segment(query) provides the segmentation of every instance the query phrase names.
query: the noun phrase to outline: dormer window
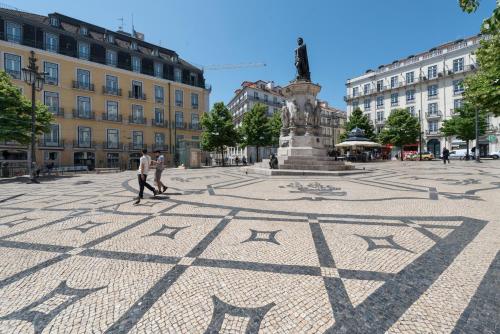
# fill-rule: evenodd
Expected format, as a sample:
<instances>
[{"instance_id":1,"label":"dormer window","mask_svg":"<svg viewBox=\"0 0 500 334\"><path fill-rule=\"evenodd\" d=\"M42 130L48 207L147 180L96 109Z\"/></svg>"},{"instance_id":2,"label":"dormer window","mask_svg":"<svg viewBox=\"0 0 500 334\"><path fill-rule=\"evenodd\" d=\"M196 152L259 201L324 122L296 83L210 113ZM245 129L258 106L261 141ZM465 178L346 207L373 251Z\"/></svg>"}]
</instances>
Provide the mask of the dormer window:
<instances>
[{"instance_id":1,"label":"dormer window","mask_svg":"<svg viewBox=\"0 0 500 334\"><path fill-rule=\"evenodd\" d=\"M82 26L83 27L80 27L79 31L80 35L87 36L88 34L88 30L87 28Z\"/></svg>"},{"instance_id":2,"label":"dormer window","mask_svg":"<svg viewBox=\"0 0 500 334\"><path fill-rule=\"evenodd\" d=\"M171 56L171 61L173 62L177 62L178 61L177 56Z\"/></svg>"},{"instance_id":3,"label":"dormer window","mask_svg":"<svg viewBox=\"0 0 500 334\"><path fill-rule=\"evenodd\" d=\"M59 27L59 19L55 17L50 17L50 25L54 27Z\"/></svg>"},{"instance_id":4,"label":"dormer window","mask_svg":"<svg viewBox=\"0 0 500 334\"><path fill-rule=\"evenodd\" d=\"M132 50L137 50L137 43L134 41L132 41L131 44L131 46L130 46Z\"/></svg>"},{"instance_id":5,"label":"dormer window","mask_svg":"<svg viewBox=\"0 0 500 334\"><path fill-rule=\"evenodd\" d=\"M114 43L114 36L110 34L107 34L106 37L106 41L109 43Z\"/></svg>"},{"instance_id":6,"label":"dormer window","mask_svg":"<svg viewBox=\"0 0 500 334\"><path fill-rule=\"evenodd\" d=\"M158 49L153 49L152 53L154 57L155 56L158 56L159 54L159 53Z\"/></svg>"}]
</instances>

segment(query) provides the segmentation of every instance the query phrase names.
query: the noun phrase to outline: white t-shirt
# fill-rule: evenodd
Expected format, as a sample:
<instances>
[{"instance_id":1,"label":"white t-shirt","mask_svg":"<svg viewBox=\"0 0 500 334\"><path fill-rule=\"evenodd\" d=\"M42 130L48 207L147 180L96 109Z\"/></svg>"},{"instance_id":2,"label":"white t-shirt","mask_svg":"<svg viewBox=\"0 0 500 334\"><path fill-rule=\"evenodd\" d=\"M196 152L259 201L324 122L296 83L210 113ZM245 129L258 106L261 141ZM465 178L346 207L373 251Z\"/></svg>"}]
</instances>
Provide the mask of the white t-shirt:
<instances>
[{"instance_id":1,"label":"white t-shirt","mask_svg":"<svg viewBox=\"0 0 500 334\"><path fill-rule=\"evenodd\" d=\"M163 155L161 155L157 158L156 163L157 161L156 169L160 171L163 171L164 169L164 162L165 160Z\"/></svg>"},{"instance_id":2,"label":"white t-shirt","mask_svg":"<svg viewBox=\"0 0 500 334\"><path fill-rule=\"evenodd\" d=\"M151 161L151 159L148 155L144 156L144 155L140 158L140 162L137 174L140 175L141 173L141 167L144 166L142 175L143 174L146 175L148 175Z\"/></svg>"}]
</instances>

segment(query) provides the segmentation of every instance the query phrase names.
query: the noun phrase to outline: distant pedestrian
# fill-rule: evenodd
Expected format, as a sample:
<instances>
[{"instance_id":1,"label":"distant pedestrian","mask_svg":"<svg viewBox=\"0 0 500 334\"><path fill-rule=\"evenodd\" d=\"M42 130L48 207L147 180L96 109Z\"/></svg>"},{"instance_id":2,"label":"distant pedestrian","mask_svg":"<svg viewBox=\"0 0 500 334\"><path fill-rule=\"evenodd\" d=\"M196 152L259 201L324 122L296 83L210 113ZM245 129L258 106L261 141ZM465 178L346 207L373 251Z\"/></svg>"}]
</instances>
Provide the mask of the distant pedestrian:
<instances>
[{"instance_id":1,"label":"distant pedestrian","mask_svg":"<svg viewBox=\"0 0 500 334\"><path fill-rule=\"evenodd\" d=\"M446 164L446 162L450 163L449 156L450 153L448 149L445 147L443 150L442 155L443 163Z\"/></svg>"},{"instance_id":2,"label":"distant pedestrian","mask_svg":"<svg viewBox=\"0 0 500 334\"><path fill-rule=\"evenodd\" d=\"M144 187L147 187L153 193L155 197L158 193L147 181L147 175L148 175L151 163L151 158L147 154L147 150L143 148L142 152L142 156L140 159L139 166L137 174L138 176L139 189L139 194L134 204L139 204L143 197Z\"/></svg>"},{"instance_id":3,"label":"distant pedestrian","mask_svg":"<svg viewBox=\"0 0 500 334\"><path fill-rule=\"evenodd\" d=\"M239 161L240 161L238 156L236 156L235 161L236 165L239 166Z\"/></svg>"},{"instance_id":4,"label":"distant pedestrian","mask_svg":"<svg viewBox=\"0 0 500 334\"><path fill-rule=\"evenodd\" d=\"M247 161L246 156L243 156L242 161L243 165L246 166L247 165Z\"/></svg>"},{"instance_id":5,"label":"distant pedestrian","mask_svg":"<svg viewBox=\"0 0 500 334\"><path fill-rule=\"evenodd\" d=\"M163 184L161 180L161 175L163 171L165 168L165 159L164 157L159 150L156 150L155 153L156 161L153 165L155 166L155 178L154 180L158 188L158 193L162 193L166 191L168 187Z\"/></svg>"}]
</instances>

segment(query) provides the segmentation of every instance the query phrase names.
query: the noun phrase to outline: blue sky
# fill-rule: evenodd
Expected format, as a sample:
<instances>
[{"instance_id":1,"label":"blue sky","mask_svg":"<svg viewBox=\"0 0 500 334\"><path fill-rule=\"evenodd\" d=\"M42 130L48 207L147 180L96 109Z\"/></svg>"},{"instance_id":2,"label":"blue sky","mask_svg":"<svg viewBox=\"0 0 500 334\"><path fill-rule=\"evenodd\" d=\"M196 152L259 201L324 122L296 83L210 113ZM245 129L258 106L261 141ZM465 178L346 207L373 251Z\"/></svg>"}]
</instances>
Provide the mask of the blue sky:
<instances>
[{"instance_id":1,"label":"blue sky","mask_svg":"<svg viewBox=\"0 0 500 334\"><path fill-rule=\"evenodd\" d=\"M218 101L228 102L243 80L272 80L282 86L294 78L293 54L297 37L302 36L307 44L312 80L323 86L319 97L344 110L345 80L363 73L367 69L429 49L434 46L478 33L482 20L490 15L495 5L495 0L483 0L479 10L473 14L461 13L456 0L266 0L241 1L237 0L167 0L161 1L103 0L69 1L34 0L12 1L0 1L20 9L45 15L56 11L110 29L117 30L120 16L125 19L125 30L130 31L132 14L136 30L144 33L148 42L157 43L174 50L183 58L194 64L201 65L264 62L267 67L206 71L206 79L212 86L211 103Z\"/></svg>"}]
</instances>

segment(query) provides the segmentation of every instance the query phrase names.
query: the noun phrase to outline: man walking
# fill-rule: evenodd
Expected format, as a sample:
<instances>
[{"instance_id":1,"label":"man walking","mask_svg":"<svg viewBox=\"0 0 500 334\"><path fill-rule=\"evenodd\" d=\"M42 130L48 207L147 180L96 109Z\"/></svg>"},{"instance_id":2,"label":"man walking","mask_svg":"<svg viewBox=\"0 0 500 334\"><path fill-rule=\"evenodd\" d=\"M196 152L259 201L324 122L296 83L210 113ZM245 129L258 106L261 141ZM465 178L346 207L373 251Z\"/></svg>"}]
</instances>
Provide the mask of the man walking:
<instances>
[{"instance_id":1,"label":"man walking","mask_svg":"<svg viewBox=\"0 0 500 334\"><path fill-rule=\"evenodd\" d=\"M162 172L165 168L165 159L164 157L159 150L156 150L155 153L156 161L154 164L155 168L156 166L155 174L155 178L154 180L158 188L158 192L161 193L165 192L168 188L168 187L164 185L161 181L161 176Z\"/></svg>"},{"instance_id":2,"label":"man walking","mask_svg":"<svg viewBox=\"0 0 500 334\"><path fill-rule=\"evenodd\" d=\"M449 156L450 153L448 149L446 147L443 149L442 156L443 162L445 165L448 160L448 164L450 163Z\"/></svg>"},{"instance_id":3,"label":"man walking","mask_svg":"<svg viewBox=\"0 0 500 334\"><path fill-rule=\"evenodd\" d=\"M146 187L153 192L155 197L158 193L146 180L148 175L151 163L151 158L147 154L147 150L143 148L142 153L143 154L140 160L139 167L137 172L138 176L139 188L140 186L139 195L135 203L136 205L140 203L140 201L143 197L144 187Z\"/></svg>"}]
</instances>

